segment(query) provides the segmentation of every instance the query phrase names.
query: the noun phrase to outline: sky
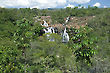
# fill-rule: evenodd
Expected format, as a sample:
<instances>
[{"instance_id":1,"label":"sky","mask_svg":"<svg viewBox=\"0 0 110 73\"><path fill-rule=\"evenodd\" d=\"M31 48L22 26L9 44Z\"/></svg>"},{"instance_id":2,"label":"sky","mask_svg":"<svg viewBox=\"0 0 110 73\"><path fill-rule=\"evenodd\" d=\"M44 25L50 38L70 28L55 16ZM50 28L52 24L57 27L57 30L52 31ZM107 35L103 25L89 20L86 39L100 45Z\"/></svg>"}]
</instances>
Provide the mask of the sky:
<instances>
[{"instance_id":1,"label":"sky","mask_svg":"<svg viewBox=\"0 0 110 73\"><path fill-rule=\"evenodd\" d=\"M50 8L64 8L69 7L74 8L76 6L80 5L86 7L88 7L88 5L92 6L96 6L100 8L106 8L110 7L110 0L0 0L0 7L5 8L32 8L30 9L35 8L41 9Z\"/></svg>"}]
</instances>

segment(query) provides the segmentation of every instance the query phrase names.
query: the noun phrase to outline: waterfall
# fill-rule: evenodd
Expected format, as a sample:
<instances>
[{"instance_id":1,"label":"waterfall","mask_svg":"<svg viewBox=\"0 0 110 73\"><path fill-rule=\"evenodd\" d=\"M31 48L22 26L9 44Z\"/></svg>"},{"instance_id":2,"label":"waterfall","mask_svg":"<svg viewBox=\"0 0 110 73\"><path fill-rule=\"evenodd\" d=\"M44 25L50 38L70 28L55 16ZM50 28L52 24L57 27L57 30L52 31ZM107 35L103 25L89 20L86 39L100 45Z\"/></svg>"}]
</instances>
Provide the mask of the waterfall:
<instances>
[{"instance_id":1,"label":"waterfall","mask_svg":"<svg viewBox=\"0 0 110 73\"><path fill-rule=\"evenodd\" d=\"M48 23L44 20L43 21L44 23L40 25L42 25L48 27Z\"/></svg>"},{"instance_id":2,"label":"waterfall","mask_svg":"<svg viewBox=\"0 0 110 73\"><path fill-rule=\"evenodd\" d=\"M55 31L53 27L49 27L45 29L44 28L45 33L50 33L51 35L51 33L55 33ZM54 38L51 38L49 34L48 34L47 35L47 39L50 41L54 41Z\"/></svg>"},{"instance_id":3,"label":"waterfall","mask_svg":"<svg viewBox=\"0 0 110 73\"><path fill-rule=\"evenodd\" d=\"M55 31L53 27L49 27L45 29L44 28L45 33L55 33Z\"/></svg>"},{"instance_id":4,"label":"waterfall","mask_svg":"<svg viewBox=\"0 0 110 73\"><path fill-rule=\"evenodd\" d=\"M62 35L62 38L63 36L62 42L66 42L65 43L69 41L69 36L67 32L66 31L66 27ZM50 33L50 34L55 33L55 31L53 27L49 27L45 29L44 28L45 34L47 33ZM50 41L54 41L54 38L50 37L50 36L51 35L47 34L47 39Z\"/></svg>"},{"instance_id":5,"label":"waterfall","mask_svg":"<svg viewBox=\"0 0 110 73\"><path fill-rule=\"evenodd\" d=\"M54 41L54 38L50 37L50 34L55 33L57 31L53 28L55 27L48 27L48 23L47 25L46 21L43 20L44 23L40 25L46 26L48 28L43 29L45 33L46 34L47 33L51 33L46 35L47 37L48 40L50 41ZM63 36L62 42L66 42L65 43L69 41L69 36L67 32L66 31L66 27L62 35L62 38ZM67 17L66 22L66 24L69 20L69 17ZM64 27L64 24L63 25Z\"/></svg>"},{"instance_id":6,"label":"waterfall","mask_svg":"<svg viewBox=\"0 0 110 73\"><path fill-rule=\"evenodd\" d=\"M69 19L69 17L67 17L65 23L68 23Z\"/></svg>"},{"instance_id":7,"label":"waterfall","mask_svg":"<svg viewBox=\"0 0 110 73\"><path fill-rule=\"evenodd\" d=\"M51 27L52 34L53 33L55 33L55 31L53 27Z\"/></svg>"},{"instance_id":8,"label":"waterfall","mask_svg":"<svg viewBox=\"0 0 110 73\"><path fill-rule=\"evenodd\" d=\"M67 32L66 31L66 27L63 34L63 42L68 42L69 40L69 36Z\"/></svg>"}]
</instances>

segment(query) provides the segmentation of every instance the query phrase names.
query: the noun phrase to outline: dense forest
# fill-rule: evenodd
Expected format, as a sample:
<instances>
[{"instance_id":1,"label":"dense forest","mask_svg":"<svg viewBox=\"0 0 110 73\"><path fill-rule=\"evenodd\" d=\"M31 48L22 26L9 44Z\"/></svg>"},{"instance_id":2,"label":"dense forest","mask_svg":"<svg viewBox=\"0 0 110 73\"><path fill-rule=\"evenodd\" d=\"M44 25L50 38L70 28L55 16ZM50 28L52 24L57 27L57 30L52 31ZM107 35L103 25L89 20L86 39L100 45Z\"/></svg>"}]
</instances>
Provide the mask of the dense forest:
<instances>
[{"instance_id":1,"label":"dense forest","mask_svg":"<svg viewBox=\"0 0 110 73\"><path fill-rule=\"evenodd\" d=\"M92 7L88 6L88 8L84 8L84 7L80 8L76 7L74 8L70 8L68 7L64 9L42 9L32 8L34 9L26 8L18 8L20 9L12 8L0 8L0 72L3 73L110 73L110 8L102 8ZM66 24L61 27L65 27L68 26L67 31L69 35L70 39L68 43L64 43L60 42L62 41L61 33L56 33L48 34L50 33L45 34L42 30L46 28L46 27L41 26L42 21L38 21L39 18L40 20L42 16L50 16L51 18L50 17L51 22L48 23L52 26L56 24L62 24ZM76 19L70 20L67 25L65 22L65 18L67 17L74 18ZM71 27L75 25L81 27L79 28L75 28L69 27L70 25L71 23ZM50 41L48 40L54 37L54 41ZM58 28L58 32L62 30L61 29L63 28ZM82 28L81 26L82 24L86 25ZM48 38L47 40L47 35L51 35Z\"/></svg>"}]
</instances>

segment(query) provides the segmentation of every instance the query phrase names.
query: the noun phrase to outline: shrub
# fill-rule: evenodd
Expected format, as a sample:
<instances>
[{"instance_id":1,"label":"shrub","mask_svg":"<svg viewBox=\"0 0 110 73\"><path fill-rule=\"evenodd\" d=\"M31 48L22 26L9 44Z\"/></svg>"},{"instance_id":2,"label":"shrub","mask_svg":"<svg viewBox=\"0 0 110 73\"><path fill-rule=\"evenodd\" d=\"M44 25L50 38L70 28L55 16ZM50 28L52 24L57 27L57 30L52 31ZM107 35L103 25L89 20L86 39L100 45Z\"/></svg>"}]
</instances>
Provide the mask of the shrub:
<instances>
[{"instance_id":1,"label":"shrub","mask_svg":"<svg viewBox=\"0 0 110 73\"><path fill-rule=\"evenodd\" d=\"M23 73L24 71L24 63L23 65L20 61L21 54L21 51L15 48L5 47L4 46L0 48L0 72L3 73Z\"/></svg>"},{"instance_id":2,"label":"shrub","mask_svg":"<svg viewBox=\"0 0 110 73\"><path fill-rule=\"evenodd\" d=\"M71 32L70 34L69 32L71 39L69 43L69 46L71 46L75 56L76 56L76 61L80 61L88 63L88 64L91 63L91 58L95 53L96 49L95 51L96 47L96 43L95 45L96 37L90 35L92 31L92 28L86 27L78 29L72 29Z\"/></svg>"}]
</instances>

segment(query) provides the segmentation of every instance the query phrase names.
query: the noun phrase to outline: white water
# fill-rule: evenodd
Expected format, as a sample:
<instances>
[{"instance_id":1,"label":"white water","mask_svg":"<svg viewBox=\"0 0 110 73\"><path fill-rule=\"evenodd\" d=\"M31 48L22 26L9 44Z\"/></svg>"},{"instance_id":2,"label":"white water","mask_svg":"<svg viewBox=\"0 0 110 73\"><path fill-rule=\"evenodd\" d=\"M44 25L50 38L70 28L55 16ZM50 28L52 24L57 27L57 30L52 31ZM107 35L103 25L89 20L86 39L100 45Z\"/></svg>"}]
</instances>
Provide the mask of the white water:
<instances>
[{"instance_id":1,"label":"white water","mask_svg":"<svg viewBox=\"0 0 110 73\"><path fill-rule=\"evenodd\" d=\"M65 23L68 23L69 19L69 17L67 17Z\"/></svg>"},{"instance_id":2,"label":"white water","mask_svg":"<svg viewBox=\"0 0 110 73\"><path fill-rule=\"evenodd\" d=\"M61 42L68 42L69 40L69 36L67 32L66 31L66 27L63 34L63 41Z\"/></svg>"},{"instance_id":3,"label":"white water","mask_svg":"<svg viewBox=\"0 0 110 73\"><path fill-rule=\"evenodd\" d=\"M55 31L53 27L48 27L48 22L47 24L45 20L43 20L44 24L40 24L47 27L46 29L43 29L45 33L46 34L47 33L51 33L49 34L55 33ZM63 34L62 38L63 36L62 42L68 42L69 40L69 36L67 32L66 31L66 27L63 33ZM47 34L47 39L50 41L54 41L54 38L50 38L50 36L51 35ZM65 22L66 24L69 20L69 17L68 16ZM64 24L63 25L64 27Z\"/></svg>"},{"instance_id":4,"label":"white water","mask_svg":"<svg viewBox=\"0 0 110 73\"><path fill-rule=\"evenodd\" d=\"M51 33L55 33L54 28L53 27L49 27L45 29L44 28L45 33L50 33L51 35ZM47 35L47 39L50 41L54 41L54 38L51 38L49 34L48 34Z\"/></svg>"},{"instance_id":5,"label":"white water","mask_svg":"<svg viewBox=\"0 0 110 73\"><path fill-rule=\"evenodd\" d=\"M48 23L44 20L43 19L44 24L40 24L47 27L48 27Z\"/></svg>"},{"instance_id":6,"label":"white water","mask_svg":"<svg viewBox=\"0 0 110 73\"><path fill-rule=\"evenodd\" d=\"M55 31L53 27L48 27L46 31L46 29L44 29L45 33L55 33Z\"/></svg>"}]
</instances>

